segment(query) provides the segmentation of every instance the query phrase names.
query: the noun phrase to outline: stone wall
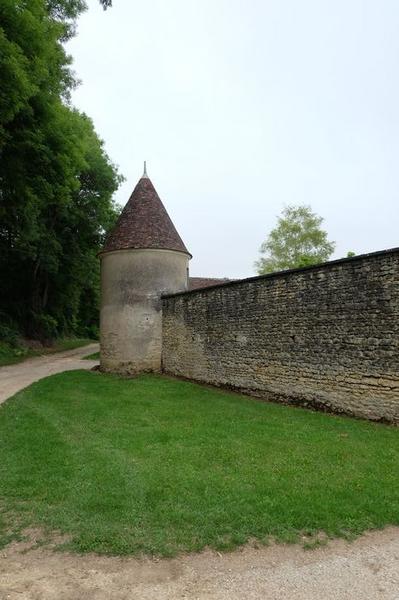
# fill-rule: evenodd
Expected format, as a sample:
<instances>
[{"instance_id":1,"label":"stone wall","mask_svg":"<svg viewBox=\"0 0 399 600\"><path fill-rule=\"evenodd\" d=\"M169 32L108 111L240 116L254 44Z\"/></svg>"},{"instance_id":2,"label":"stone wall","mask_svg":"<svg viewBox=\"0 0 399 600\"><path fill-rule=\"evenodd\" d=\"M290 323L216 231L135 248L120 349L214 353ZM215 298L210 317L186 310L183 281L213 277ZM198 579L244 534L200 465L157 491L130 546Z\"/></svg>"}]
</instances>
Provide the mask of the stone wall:
<instances>
[{"instance_id":1,"label":"stone wall","mask_svg":"<svg viewBox=\"0 0 399 600\"><path fill-rule=\"evenodd\" d=\"M399 422L399 248L332 262L317 266L232 282L211 288L163 297L163 370L167 373L217 385L228 386L260 397L379 420Z\"/></svg>"}]
</instances>

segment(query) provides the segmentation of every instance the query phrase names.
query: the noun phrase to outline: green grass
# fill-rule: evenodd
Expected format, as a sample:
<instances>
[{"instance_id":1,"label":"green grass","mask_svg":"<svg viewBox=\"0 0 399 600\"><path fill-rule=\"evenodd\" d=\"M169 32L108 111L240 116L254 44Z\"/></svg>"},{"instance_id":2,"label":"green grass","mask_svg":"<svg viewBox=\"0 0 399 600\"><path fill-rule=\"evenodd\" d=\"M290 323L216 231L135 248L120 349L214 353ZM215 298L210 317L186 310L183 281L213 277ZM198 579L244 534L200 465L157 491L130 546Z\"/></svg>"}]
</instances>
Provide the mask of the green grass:
<instances>
[{"instance_id":1,"label":"green grass","mask_svg":"<svg viewBox=\"0 0 399 600\"><path fill-rule=\"evenodd\" d=\"M183 551L198 551L206 546L227 550L254 538L265 542L271 537L284 541L296 541L300 535L308 535L310 547L320 530L329 536L355 535L367 529L399 523L399 432L397 428L274 404L262 403L246 397L164 377L148 375L126 380L96 372L74 371L53 376L36 383L0 406L0 527L4 543L28 526L69 534L72 538L67 547L76 551L117 554L144 553L168 556Z\"/></svg>"},{"instance_id":2,"label":"green grass","mask_svg":"<svg viewBox=\"0 0 399 600\"><path fill-rule=\"evenodd\" d=\"M87 345L95 341L91 339L73 338L65 338L57 340L51 347L44 347L39 350L36 350L25 347L14 347L7 343L0 341L0 366L3 366L18 363L33 357L72 349Z\"/></svg>"},{"instance_id":3,"label":"green grass","mask_svg":"<svg viewBox=\"0 0 399 600\"><path fill-rule=\"evenodd\" d=\"M88 355L84 357L82 357L86 360L99 360L100 358L100 352L95 352L95 353Z\"/></svg>"}]
</instances>

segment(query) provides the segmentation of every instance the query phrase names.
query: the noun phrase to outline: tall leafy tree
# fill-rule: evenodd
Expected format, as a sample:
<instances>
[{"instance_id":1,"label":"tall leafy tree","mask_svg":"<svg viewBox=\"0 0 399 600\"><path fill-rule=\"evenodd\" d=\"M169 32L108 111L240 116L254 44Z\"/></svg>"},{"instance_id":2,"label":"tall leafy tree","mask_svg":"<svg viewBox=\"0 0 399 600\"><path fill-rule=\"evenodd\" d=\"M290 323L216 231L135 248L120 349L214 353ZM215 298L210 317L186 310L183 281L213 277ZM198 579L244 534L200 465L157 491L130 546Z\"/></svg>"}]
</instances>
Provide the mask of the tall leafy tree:
<instances>
[{"instance_id":1,"label":"tall leafy tree","mask_svg":"<svg viewBox=\"0 0 399 600\"><path fill-rule=\"evenodd\" d=\"M122 179L108 158L89 118L69 106L69 93L75 83L70 70L70 61L62 43L73 34L76 17L86 8L82 0L0 0L0 276L3 286L0 298L0 314L18 323L25 334L44 339L66 332L80 332L96 325L98 304L98 265L95 257L102 243L105 232L114 221L117 212L111 197Z\"/></svg>"},{"instance_id":2,"label":"tall leafy tree","mask_svg":"<svg viewBox=\"0 0 399 600\"><path fill-rule=\"evenodd\" d=\"M327 233L321 227L323 218L314 213L309 206L289 206L284 209L276 227L271 231L260 249L261 256L255 264L258 274L262 274L320 263L329 259L335 248L335 243L328 240Z\"/></svg>"}]
</instances>

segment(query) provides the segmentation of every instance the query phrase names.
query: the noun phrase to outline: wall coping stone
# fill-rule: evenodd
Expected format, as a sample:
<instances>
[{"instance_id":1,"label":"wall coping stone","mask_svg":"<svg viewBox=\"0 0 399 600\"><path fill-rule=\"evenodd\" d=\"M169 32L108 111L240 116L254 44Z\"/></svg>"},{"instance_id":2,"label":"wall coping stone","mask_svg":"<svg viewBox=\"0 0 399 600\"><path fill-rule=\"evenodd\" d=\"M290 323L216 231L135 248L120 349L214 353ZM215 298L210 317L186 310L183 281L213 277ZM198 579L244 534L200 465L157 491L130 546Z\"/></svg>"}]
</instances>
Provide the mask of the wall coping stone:
<instances>
[{"instance_id":1,"label":"wall coping stone","mask_svg":"<svg viewBox=\"0 0 399 600\"><path fill-rule=\"evenodd\" d=\"M328 268L337 265L350 263L366 259L371 259L382 256L399 254L399 247L388 249L333 260L322 263L291 269L240 279L235 279L227 282L214 285L210 287L206 287L169 294L165 294L160 297L166 299L181 296L191 295L205 292L210 293L214 290L220 288L236 286L245 283L254 282L260 280L278 278L293 274Z\"/></svg>"}]
</instances>

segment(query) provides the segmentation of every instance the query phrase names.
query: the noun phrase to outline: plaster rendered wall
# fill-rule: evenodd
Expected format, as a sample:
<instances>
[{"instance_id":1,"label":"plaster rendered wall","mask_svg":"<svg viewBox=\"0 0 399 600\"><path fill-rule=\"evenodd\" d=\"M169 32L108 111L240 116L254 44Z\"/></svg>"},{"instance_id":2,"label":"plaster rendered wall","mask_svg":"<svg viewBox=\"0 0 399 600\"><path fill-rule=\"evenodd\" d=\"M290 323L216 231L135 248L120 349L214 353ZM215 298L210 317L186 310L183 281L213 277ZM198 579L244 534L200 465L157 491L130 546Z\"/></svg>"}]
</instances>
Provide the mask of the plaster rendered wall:
<instances>
[{"instance_id":1,"label":"plaster rendered wall","mask_svg":"<svg viewBox=\"0 0 399 600\"><path fill-rule=\"evenodd\" d=\"M175 292L187 289L188 255L181 252L165 250L142 250L130 249L106 253L101 256L101 300L100 323L101 368L106 371L127 374L132 374L142 371L159 371L161 366L162 328L161 303L160 297L162 293Z\"/></svg>"},{"instance_id":2,"label":"plaster rendered wall","mask_svg":"<svg viewBox=\"0 0 399 600\"><path fill-rule=\"evenodd\" d=\"M370 418L399 422L399 249L332 262L326 265L245 280L163 299L163 369L169 373L212 384L229 386L268 399L315 407Z\"/></svg>"}]
</instances>

